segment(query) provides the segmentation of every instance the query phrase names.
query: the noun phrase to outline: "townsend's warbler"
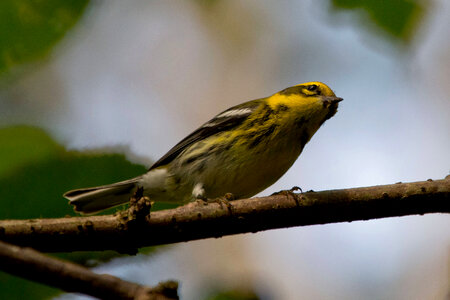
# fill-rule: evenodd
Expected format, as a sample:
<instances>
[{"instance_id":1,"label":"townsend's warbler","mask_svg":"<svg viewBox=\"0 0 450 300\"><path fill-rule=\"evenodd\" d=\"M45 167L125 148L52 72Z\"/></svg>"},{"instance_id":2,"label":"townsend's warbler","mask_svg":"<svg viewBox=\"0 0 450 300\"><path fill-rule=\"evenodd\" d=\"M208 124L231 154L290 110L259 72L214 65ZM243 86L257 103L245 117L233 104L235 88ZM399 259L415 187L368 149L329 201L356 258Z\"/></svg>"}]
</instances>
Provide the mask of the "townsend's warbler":
<instances>
[{"instance_id":1,"label":"townsend's warbler","mask_svg":"<svg viewBox=\"0 0 450 300\"><path fill-rule=\"evenodd\" d=\"M299 155L305 145L324 122L336 113L338 105L342 98L337 97L329 87L319 82L310 82L287 88L269 97L246 102L233 107L219 114L182 140L152 166L147 173L135 178L105 186L73 190L63 194L79 213L92 213L127 202L137 187L143 187L143 194L150 197L152 201L175 202L187 202L197 198L216 198L231 192L236 198L250 197L270 186L287 171Z\"/></svg>"}]
</instances>

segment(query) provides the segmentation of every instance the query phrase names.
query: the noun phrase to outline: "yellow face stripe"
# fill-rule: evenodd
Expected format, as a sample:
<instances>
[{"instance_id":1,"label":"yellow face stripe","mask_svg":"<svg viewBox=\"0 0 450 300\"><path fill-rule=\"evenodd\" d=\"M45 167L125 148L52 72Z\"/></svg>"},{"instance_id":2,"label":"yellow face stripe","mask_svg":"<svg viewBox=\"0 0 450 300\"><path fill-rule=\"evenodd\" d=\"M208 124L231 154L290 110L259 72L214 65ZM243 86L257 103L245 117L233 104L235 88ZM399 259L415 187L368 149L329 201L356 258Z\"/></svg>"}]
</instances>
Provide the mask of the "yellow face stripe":
<instances>
[{"instance_id":1,"label":"yellow face stripe","mask_svg":"<svg viewBox=\"0 0 450 300\"><path fill-rule=\"evenodd\" d=\"M310 105L317 102L318 97L328 96L335 97L334 93L328 86L323 83L319 82L307 82L287 88L269 97L267 100L272 109L274 109L280 105L284 104L290 107L296 107L296 106L305 108Z\"/></svg>"}]
</instances>

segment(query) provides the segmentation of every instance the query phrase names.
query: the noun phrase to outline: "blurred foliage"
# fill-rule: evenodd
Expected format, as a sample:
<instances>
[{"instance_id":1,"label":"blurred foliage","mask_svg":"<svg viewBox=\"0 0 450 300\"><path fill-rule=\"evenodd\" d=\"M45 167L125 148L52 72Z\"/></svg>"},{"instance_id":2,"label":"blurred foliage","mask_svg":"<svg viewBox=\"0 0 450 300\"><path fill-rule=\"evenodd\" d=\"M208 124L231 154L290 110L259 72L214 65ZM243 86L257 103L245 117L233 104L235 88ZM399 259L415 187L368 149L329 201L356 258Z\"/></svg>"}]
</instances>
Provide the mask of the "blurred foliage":
<instances>
[{"instance_id":1,"label":"blurred foliage","mask_svg":"<svg viewBox=\"0 0 450 300\"><path fill-rule=\"evenodd\" d=\"M16 300L31 299L44 299L56 296L60 291L45 285L39 284L23 279L9 275L0 271L0 299Z\"/></svg>"},{"instance_id":2,"label":"blurred foliage","mask_svg":"<svg viewBox=\"0 0 450 300\"><path fill-rule=\"evenodd\" d=\"M245 290L237 289L239 290L235 290L218 292L206 298L208 300L256 300L261 299L253 291Z\"/></svg>"},{"instance_id":3,"label":"blurred foliage","mask_svg":"<svg viewBox=\"0 0 450 300\"><path fill-rule=\"evenodd\" d=\"M113 154L87 153L72 151L67 151L61 146L56 143L44 132L37 128L22 126L17 126L0 129L0 183L0 219L19 219L49 217L62 217L66 215L76 215L61 194L68 190L79 187L101 185L130 178L144 173L146 168L140 165L132 164L125 159L124 155Z\"/></svg>"},{"instance_id":4,"label":"blurred foliage","mask_svg":"<svg viewBox=\"0 0 450 300\"><path fill-rule=\"evenodd\" d=\"M79 19L89 2L88 0L64 0L66 1L52 0L41 1L37 0L2 0L0 3L0 75L11 69L15 65L30 61L45 55L55 43L59 41L64 35Z\"/></svg>"},{"instance_id":5,"label":"blurred foliage","mask_svg":"<svg viewBox=\"0 0 450 300\"><path fill-rule=\"evenodd\" d=\"M416 0L337 0L331 0L333 7L337 10L341 9L348 10L356 10L360 18L360 23L370 27L371 23L375 24L384 33L388 36L404 43L408 43L412 38L423 18L425 12L426 6L424 1ZM369 17L370 22L366 21Z\"/></svg>"},{"instance_id":6,"label":"blurred foliage","mask_svg":"<svg viewBox=\"0 0 450 300\"><path fill-rule=\"evenodd\" d=\"M123 155L115 154L86 153L66 150L50 138L45 132L38 128L23 126L0 128L0 219L21 219L47 217L62 217L75 214L62 195L67 190L80 187L106 184L130 178L146 172L146 167L128 162ZM23 299L41 299L55 295L60 291L0 272L0 299L14 299L19 296ZM104 261L119 256L115 251L106 251L102 252L80 252L60 254L57 256L83 264L93 265L100 261ZM160 204L152 210L168 208L173 206ZM146 254L154 248L144 248L139 251ZM112 208L104 213L112 213L118 209Z\"/></svg>"}]
</instances>

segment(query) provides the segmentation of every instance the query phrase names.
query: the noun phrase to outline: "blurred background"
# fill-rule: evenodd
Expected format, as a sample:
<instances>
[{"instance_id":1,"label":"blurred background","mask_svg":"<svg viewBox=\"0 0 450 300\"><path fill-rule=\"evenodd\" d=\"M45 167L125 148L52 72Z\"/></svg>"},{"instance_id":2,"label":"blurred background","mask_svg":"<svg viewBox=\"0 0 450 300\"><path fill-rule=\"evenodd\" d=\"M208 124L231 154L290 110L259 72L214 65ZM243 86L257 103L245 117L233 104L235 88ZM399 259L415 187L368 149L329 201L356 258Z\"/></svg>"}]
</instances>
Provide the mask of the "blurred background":
<instances>
[{"instance_id":1,"label":"blurred background","mask_svg":"<svg viewBox=\"0 0 450 300\"><path fill-rule=\"evenodd\" d=\"M288 86L309 81L323 81L344 99L337 114L317 132L293 167L274 185L260 194L265 195L297 185L306 190L324 190L444 178L450 171L450 17L450 2L445 0L408 0L374 1L367 0L277 1L200 0L172 1L3 0L0 4L0 218L60 217L74 214L61 194L69 189L110 183L140 174L182 138L220 111L241 102L270 95ZM114 252L58 254L63 257L125 279L149 285L170 279L179 280L181 299L450 299L450 217L434 214L285 229L143 249L137 256L118 256ZM68 294L0 272L0 299L82 299L80 295ZM161 204L154 209L168 208Z\"/></svg>"}]
</instances>

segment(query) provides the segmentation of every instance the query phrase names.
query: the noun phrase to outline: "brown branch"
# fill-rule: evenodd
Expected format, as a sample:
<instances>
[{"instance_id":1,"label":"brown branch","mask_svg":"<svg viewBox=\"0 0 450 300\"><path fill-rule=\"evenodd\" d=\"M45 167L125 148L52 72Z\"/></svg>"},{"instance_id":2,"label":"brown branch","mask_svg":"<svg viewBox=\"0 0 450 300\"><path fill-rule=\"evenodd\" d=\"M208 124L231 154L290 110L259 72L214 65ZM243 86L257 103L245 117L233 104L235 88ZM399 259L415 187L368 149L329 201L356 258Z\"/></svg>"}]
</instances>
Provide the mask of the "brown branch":
<instances>
[{"instance_id":1,"label":"brown branch","mask_svg":"<svg viewBox=\"0 0 450 300\"><path fill-rule=\"evenodd\" d=\"M310 192L299 194L285 193L264 197L230 201L228 205L221 203L204 204L201 200L170 210L151 212L150 217L131 218L126 213L106 216L74 217L55 219L13 220L0 221L0 239L14 244L36 248L43 251L54 252L85 250L101 250L112 249L123 252L129 252L140 247L164 244L243 233L286 227L342 222L427 213L450 213L450 177L443 180L403 183L388 185L317 192Z\"/></svg>"},{"instance_id":2,"label":"brown branch","mask_svg":"<svg viewBox=\"0 0 450 300\"><path fill-rule=\"evenodd\" d=\"M176 282L171 282L161 283L156 287L152 288L134 283L125 281L113 276L105 274L97 274L84 267L65 261L49 257L29 248L23 248L0 241L0 269L13 275L21 277L48 285L70 292L82 293L102 299L137 299L142 300L159 299L178 299L177 291L178 285Z\"/></svg>"}]
</instances>

